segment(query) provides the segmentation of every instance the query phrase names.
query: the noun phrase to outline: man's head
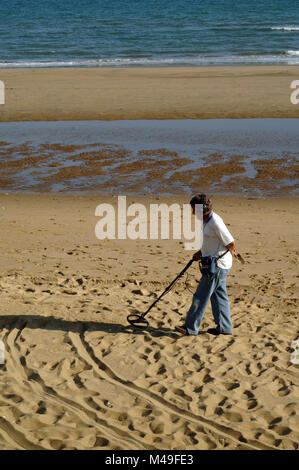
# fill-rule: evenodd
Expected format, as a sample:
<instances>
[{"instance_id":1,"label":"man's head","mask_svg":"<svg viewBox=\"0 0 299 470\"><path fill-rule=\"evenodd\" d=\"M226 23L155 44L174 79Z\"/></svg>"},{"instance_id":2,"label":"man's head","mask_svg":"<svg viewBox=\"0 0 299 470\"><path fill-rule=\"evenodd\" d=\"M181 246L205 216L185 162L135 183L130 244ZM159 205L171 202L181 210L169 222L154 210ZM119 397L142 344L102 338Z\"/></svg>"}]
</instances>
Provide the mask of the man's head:
<instances>
[{"instance_id":1,"label":"man's head","mask_svg":"<svg viewBox=\"0 0 299 470\"><path fill-rule=\"evenodd\" d=\"M203 216L207 216L212 210L212 204L211 200L207 195L203 194L195 194L190 201L190 206L191 204L193 215L195 212L195 208L196 204L201 204L203 207Z\"/></svg>"}]
</instances>

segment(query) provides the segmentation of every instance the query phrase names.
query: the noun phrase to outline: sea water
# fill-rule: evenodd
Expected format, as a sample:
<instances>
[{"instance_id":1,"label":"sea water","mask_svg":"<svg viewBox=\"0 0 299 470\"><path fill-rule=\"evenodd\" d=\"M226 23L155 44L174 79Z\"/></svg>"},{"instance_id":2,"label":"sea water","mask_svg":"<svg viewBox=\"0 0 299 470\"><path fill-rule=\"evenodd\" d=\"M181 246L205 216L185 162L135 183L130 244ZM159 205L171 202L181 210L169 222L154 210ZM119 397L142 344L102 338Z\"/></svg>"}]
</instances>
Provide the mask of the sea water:
<instances>
[{"instance_id":1,"label":"sea water","mask_svg":"<svg viewBox=\"0 0 299 470\"><path fill-rule=\"evenodd\" d=\"M237 0L41 0L0 0L0 68L15 67L41 67L78 66L82 67L125 66L141 66L261 64L299 64L299 1L277 0Z\"/></svg>"}]
</instances>

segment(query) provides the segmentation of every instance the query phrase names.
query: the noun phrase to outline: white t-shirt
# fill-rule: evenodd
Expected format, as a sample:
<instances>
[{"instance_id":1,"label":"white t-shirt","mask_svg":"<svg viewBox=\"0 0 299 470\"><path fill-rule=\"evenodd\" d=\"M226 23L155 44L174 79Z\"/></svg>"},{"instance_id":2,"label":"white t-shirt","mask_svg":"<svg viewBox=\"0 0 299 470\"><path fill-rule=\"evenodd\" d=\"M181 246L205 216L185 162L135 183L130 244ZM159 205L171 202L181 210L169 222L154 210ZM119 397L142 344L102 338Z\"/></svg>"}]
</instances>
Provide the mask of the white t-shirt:
<instances>
[{"instance_id":1,"label":"white t-shirt","mask_svg":"<svg viewBox=\"0 0 299 470\"><path fill-rule=\"evenodd\" d=\"M203 223L203 244L201 250L203 256L215 256L217 257L221 255L227 250L226 247L229 244L234 241L232 236L220 216L213 212L210 218L207 223ZM217 263L218 267L225 269L230 269L232 265L232 256L229 251L228 253L218 260Z\"/></svg>"}]
</instances>

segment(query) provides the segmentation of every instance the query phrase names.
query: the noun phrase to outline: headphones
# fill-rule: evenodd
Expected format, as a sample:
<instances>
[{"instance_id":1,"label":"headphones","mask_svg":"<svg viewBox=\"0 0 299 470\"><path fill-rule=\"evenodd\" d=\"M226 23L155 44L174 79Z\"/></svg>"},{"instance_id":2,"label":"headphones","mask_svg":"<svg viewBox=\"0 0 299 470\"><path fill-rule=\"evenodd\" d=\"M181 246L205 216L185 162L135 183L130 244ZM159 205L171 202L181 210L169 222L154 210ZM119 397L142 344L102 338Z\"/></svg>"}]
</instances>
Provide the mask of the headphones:
<instances>
[{"instance_id":1,"label":"headphones","mask_svg":"<svg viewBox=\"0 0 299 470\"><path fill-rule=\"evenodd\" d=\"M207 203L207 198L205 194L200 194L199 197L199 203L203 205L203 214L204 214L210 211L210 209Z\"/></svg>"},{"instance_id":2,"label":"headphones","mask_svg":"<svg viewBox=\"0 0 299 470\"><path fill-rule=\"evenodd\" d=\"M212 209L212 205L210 199L205 195L207 194L197 194L192 198L190 202L191 206L196 206L194 205L198 204L202 205L203 209L203 214L205 214L211 211Z\"/></svg>"}]
</instances>

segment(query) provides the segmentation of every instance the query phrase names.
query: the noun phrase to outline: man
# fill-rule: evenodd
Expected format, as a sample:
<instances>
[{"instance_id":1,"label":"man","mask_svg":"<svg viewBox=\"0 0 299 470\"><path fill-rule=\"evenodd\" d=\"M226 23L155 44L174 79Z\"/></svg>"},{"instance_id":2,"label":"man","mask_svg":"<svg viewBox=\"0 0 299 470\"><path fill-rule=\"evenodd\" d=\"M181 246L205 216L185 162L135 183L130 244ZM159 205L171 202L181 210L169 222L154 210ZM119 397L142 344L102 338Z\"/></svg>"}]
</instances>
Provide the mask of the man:
<instances>
[{"instance_id":1,"label":"man","mask_svg":"<svg viewBox=\"0 0 299 470\"><path fill-rule=\"evenodd\" d=\"M212 311L216 327L208 330L208 332L215 335L232 333L232 327L230 315L230 307L226 287L226 279L232 264L232 257L236 256L235 241L220 216L213 212L212 202L206 195L202 194L193 197L190 202L193 214L195 214L195 205L200 203L203 207L203 242L201 250L193 255L193 259L197 261L204 257L214 257L215 267L214 273L203 273L202 277L194 294L192 304L187 314L184 327L176 327L176 330L188 335L197 335L206 309L210 299L211 301Z\"/></svg>"}]
</instances>

